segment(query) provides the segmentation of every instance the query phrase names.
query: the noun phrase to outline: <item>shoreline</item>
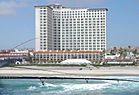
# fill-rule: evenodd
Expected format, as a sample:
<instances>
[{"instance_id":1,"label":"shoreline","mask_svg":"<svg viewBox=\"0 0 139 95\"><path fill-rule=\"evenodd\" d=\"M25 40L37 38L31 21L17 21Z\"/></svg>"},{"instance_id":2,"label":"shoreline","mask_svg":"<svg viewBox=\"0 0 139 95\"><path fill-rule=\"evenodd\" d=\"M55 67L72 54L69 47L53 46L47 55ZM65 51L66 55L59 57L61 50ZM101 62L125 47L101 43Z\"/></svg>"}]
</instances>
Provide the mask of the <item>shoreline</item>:
<instances>
[{"instance_id":1,"label":"shoreline","mask_svg":"<svg viewBox=\"0 0 139 95\"><path fill-rule=\"evenodd\" d=\"M30 66L20 66L18 67L6 67L0 68L0 76L7 76L5 75L12 76L37 76L35 75L40 76L74 76L72 75L77 76L139 76L139 69L138 65L137 67L129 67L131 66L123 67L101 67L97 68L93 67L92 68L82 67L46 67ZM79 69L82 68L82 70Z\"/></svg>"}]
</instances>

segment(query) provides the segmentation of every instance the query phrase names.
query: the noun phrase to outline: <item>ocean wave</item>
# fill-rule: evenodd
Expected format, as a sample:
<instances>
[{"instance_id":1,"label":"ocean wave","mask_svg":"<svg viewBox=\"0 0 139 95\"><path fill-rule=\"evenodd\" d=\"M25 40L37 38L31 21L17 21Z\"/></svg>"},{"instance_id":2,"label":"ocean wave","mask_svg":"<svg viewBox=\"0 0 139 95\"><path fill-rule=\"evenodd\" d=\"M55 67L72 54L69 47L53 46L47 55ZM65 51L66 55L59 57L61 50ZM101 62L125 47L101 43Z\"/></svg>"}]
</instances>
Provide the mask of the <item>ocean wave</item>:
<instances>
[{"instance_id":1,"label":"ocean wave","mask_svg":"<svg viewBox=\"0 0 139 95\"><path fill-rule=\"evenodd\" d=\"M56 84L48 83L44 83L44 85L41 84L43 83L39 83L40 87L57 87L57 85Z\"/></svg>"},{"instance_id":2,"label":"ocean wave","mask_svg":"<svg viewBox=\"0 0 139 95\"><path fill-rule=\"evenodd\" d=\"M84 91L82 92L87 91L91 91L95 92L97 90L101 90L110 86L110 84L108 83L101 84L103 83L98 84L94 84L90 83L82 84L65 83L57 84L45 83L44 88L46 87L46 90L45 91L41 91L41 95L46 95L44 94L53 95L72 95L74 91L75 92L79 92L82 91L80 92Z\"/></svg>"},{"instance_id":3,"label":"ocean wave","mask_svg":"<svg viewBox=\"0 0 139 95\"><path fill-rule=\"evenodd\" d=\"M70 91L75 90L92 90L101 89L106 87L110 85L109 83L99 84L89 84L85 83L87 84L67 84L69 85L65 84L67 85L63 84L61 85L65 90L66 91L72 90Z\"/></svg>"},{"instance_id":4,"label":"ocean wave","mask_svg":"<svg viewBox=\"0 0 139 95\"><path fill-rule=\"evenodd\" d=\"M90 82L86 83L83 79L83 81L79 80L72 81L74 82L68 80L64 81L63 80L60 82L54 81L50 81L44 82L44 86L40 81L36 86L31 86L27 89L30 91L36 91L36 90L42 94L40 95L47 95L45 94L50 95L72 95L73 91L74 93L83 92L87 92L91 93L89 92L96 93L94 92L98 93L100 91L115 91L117 94L120 90L121 92L124 91L130 92L132 91L136 91L133 89L138 89L139 87L139 83L134 82L122 81L105 80L98 80L93 81L91 80L87 80ZM123 77L123 78L127 78L127 77ZM132 78L130 77L128 77L128 78ZM113 77L108 77L111 78ZM120 77L115 77L118 78ZM76 94L79 95L81 94Z\"/></svg>"},{"instance_id":5,"label":"ocean wave","mask_svg":"<svg viewBox=\"0 0 139 95\"><path fill-rule=\"evenodd\" d=\"M71 83L64 83L56 84L48 83L44 83L44 84L43 86L40 82L39 84L39 87L42 88L47 88L47 90L52 90L50 91L54 90L58 90L56 91L60 90L65 91L80 90L96 90L106 88L112 84L109 83L95 83L97 84L91 83L76 83L78 84L74 83L75 84Z\"/></svg>"},{"instance_id":6,"label":"ocean wave","mask_svg":"<svg viewBox=\"0 0 139 95\"><path fill-rule=\"evenodd\" d=\"M110 79L108 78L113 79L128 79L139 80L139 77L137 76L101 76L97 78L105 78Z\"/></svg>"},{"instance_id":7,"label":"ocean wave","mask_svg":"<svg viewBox=\"0 0 139 95\"><path fill-rule=\"evenodd\" d=\"M37 89L37 87L35 86L29 86L27 90L32 91Z\"/></svg>"},{"instance_id":8,"label":"ocean wave","mask_svg":"<svg viewBox=\"0 0 139 95\"><path fill-rule=\"evenodd\" d=\"M45 83L44 86L40 85L40 87L46 87L47 89L52 91L53 90L61 91L61 90L65 92L68 91L80 90L82 91L97 90L101 90L109 88L108 89L110 88L115 89L123 88L125 89L132 88L130 89L135 89L139 87L139 83L135 84L137 83L129 82L124 82L110 81L106 81L108 82L100 83L94 83L96 84L92 83L77 84L73 83L75 84L69 83L54 84L49 83Z\"/></svg>"}]
</instances>

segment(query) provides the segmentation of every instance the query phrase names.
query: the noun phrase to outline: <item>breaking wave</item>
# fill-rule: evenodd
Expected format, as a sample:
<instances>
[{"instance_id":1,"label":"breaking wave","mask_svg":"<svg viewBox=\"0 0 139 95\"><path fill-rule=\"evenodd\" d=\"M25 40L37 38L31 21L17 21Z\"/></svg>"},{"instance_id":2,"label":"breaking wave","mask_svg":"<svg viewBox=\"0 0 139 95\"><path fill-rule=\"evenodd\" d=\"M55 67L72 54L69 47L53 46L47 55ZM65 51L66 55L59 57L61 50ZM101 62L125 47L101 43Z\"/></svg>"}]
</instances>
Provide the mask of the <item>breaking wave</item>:
<instances>
[{"instance_id":1,"label":"breaking wave","mask_svg":"<svg viewBox=\"0 0 139 95\"><path fill-rule=\"evenodd\" d=\"M29 86L27 90L32 91L38 88L35 86Z\"/></svg>"},{"instance_id":2,"label":"breaking wave","mask_svg":"<svg viewBox=\"0 0 139 95\"><path fill-rule=\"evenodd\" d=\"M48 80L44 82L44 86L40 81L36 81L28 82L26 82L31 84L28 84L24 85L26 89L26 93L31 93L31 95L64 95L139 95L135 93L139 93L139 83L137 82L120 81L104 80L88 80L88 82L85 81L87 80ZM128 79L139 80L139 77L117 77L113 76L112 77L108 77L106 78L111 78ZM22 94L25 95L30 95L28 94ZM23 88L22 90L24 90ZM126 94L123 94L124 93Z\"/></svg>"}]
</instances>

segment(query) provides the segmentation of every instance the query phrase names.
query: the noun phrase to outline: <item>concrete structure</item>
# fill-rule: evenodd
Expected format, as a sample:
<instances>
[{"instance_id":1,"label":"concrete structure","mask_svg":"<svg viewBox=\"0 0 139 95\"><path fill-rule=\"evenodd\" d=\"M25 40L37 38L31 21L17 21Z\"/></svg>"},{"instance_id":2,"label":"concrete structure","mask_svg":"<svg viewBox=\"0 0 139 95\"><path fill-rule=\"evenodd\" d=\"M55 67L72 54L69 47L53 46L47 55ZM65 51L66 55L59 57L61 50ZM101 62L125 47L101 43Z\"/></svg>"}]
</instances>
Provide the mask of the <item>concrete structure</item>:
<instances>
[{"instance_id":1,"label":"concrete structure","mask_svg":"<svg viewBox=\"0 0 139 95\"><path fill-rule=\"evenodd\" d=\"M64 7L61 5L50 5L46 6L35 6L35 18L36 42L36 50L105 50L106 48L106 17L107 9L105 8L98 8L94 9L84 8L70 8Z\"/></svg>"},{"instance_id":2,"label":"concrete structure","mask_svg":"<svg viewBox=\"0 0 139 95\"><path fill-rule=\"evenodd\" d=\"M110 65L134 65L134 60L130 59L105 59L105 63L103 64Z\"/></svg>"}]
</instances>

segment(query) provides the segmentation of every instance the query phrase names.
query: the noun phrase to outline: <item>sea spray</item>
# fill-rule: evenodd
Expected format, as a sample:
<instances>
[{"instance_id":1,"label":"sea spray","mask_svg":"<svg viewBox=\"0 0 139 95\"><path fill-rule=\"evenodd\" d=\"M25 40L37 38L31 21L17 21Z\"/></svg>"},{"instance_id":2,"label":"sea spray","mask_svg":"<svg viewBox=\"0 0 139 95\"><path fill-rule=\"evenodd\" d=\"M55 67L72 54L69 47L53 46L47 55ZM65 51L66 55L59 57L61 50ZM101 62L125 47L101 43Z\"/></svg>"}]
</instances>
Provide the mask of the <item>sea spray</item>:
<instances>
[{"instance_id":1,"label":"sea spray","mask_svg":"<svg viewBox=\"0 0 139 95\"><path fill-rule=\"evenodd\" d=\"M28 90L32 91L37 89L36 86L31 86L26 90Z\"/></svg>"}]
</instances>

